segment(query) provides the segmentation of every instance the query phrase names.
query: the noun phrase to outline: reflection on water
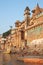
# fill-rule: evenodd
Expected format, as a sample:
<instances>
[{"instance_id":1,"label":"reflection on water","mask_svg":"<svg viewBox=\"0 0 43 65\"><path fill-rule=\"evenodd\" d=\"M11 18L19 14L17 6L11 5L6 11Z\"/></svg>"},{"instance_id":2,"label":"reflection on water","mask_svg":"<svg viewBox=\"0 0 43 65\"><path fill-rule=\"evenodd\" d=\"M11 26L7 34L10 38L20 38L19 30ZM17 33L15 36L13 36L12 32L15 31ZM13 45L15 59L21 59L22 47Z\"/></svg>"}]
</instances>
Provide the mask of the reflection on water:
<instances>
[{"instance_id":1,"label":"reflection on water","mask_svg":"<svg viewBox=\"0 0 43 65\"><path fill-rule=\"evenodd\" d=\"M8 54L0 54L0 65L26 65L24 63L16 60L16 57L13 53L12 55Z\"/></svg>"},{"instance_id":2,"label":"reflection on water","mask_svg":"<svg viewBox=\"0 0 43 65\"><path fill-rule=\"evenodd\" d=\"M29 63L25 63L21 61L17 61L17 56L16 56L13 54L4 54L0 53L0 65L43 65L43 64L39 64Z\"/></svg>"}]
</instances>

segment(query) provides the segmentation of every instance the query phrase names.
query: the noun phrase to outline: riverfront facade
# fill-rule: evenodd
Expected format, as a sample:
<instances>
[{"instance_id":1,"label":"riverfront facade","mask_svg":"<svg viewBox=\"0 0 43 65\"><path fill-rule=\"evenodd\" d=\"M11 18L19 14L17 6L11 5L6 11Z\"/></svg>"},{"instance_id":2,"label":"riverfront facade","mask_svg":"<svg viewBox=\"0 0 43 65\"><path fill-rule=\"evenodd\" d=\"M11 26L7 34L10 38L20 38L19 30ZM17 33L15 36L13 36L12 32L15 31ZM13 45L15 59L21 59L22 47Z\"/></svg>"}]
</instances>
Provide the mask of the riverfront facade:
<instances>
[{"instance_id":1,"label":"riverfront facade","mask_svg":"<svg viewBox=\"0 0 43 65\"><path fill-rule=\"evenodd\" d=\"M32 11L32 17L31 15L29 7L26 7L24 11L24 19L21 23L18 19L15 23L15 28L12 28L11 30L11 34L10 34L6 37L6 41L5 48L9 46L10 45L14 46L15 47L23 48L25 45L29 45L32 41L38 39L42 39L43 37L43 8L41 8L37 3L37 5Z\"/></svg>"},{"instance_id":2,"label":"riverfront facade","mask_svg":"<svg viewBox=\"0 0 43 65\"><path fill-rule=\"evenodd\" d=\"M32 11L32 17L30 17L30 11L29 7L26 7L25 11L24 9L24 19L21 23L18 19L15 23L15 29L12 29L11 34L12 32L12 39L13 39L12 43L16 46L20 47L25 45L25 43L30 44L30 42L36 39L38 39L43 38L43 8L40 8L38 4L37 5Z\"/></svg>"}]
</instances>

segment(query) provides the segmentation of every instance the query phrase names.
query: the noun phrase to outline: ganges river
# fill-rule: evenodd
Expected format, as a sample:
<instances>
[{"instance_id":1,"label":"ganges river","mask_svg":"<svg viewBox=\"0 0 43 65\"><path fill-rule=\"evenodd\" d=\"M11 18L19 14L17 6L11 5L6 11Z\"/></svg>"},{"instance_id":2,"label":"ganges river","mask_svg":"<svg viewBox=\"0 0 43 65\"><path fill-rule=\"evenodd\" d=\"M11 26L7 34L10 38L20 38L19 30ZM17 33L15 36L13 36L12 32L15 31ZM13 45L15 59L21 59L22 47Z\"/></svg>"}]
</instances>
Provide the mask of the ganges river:
<instances>
[{"instance_id":1,"label":"ganges river","mask_svg":"<svg viewBox=\"0 0 43 65\"><path fill-rule=\"evenodd\" d=\"M30 63L26 63L22 61L17 61L17 56L14 54L6 54L0 53L0 65L43 65L43 64L38 64Z\"/></svg>"}]
</instances>

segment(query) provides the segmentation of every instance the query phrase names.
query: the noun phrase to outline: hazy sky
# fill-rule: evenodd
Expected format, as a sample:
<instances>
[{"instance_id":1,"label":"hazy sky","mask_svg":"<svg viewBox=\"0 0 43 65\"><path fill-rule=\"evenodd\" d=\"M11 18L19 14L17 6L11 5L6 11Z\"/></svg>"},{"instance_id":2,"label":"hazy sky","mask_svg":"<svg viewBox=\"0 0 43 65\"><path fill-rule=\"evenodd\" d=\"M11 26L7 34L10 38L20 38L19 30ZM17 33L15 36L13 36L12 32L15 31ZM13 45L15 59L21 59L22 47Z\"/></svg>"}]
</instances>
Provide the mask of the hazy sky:
<instances>
[{"instance_id":1,"label":"hazy sky","mask_svg":"<svg viewBox=\"0 0 43 65\"><path fill-rule=\"evenodd\" d=\"M22 21L24 16L23 17L24 12L24 8L25 10L26 6L30 6L29 7L31 11L37 4L38 1L39 6L43 8L43 0L0 0L0 34L1 34L6 31L10 29L10 26L13 26L16 21L17 20L18 20Z\"/></svg>"}]
</instances>

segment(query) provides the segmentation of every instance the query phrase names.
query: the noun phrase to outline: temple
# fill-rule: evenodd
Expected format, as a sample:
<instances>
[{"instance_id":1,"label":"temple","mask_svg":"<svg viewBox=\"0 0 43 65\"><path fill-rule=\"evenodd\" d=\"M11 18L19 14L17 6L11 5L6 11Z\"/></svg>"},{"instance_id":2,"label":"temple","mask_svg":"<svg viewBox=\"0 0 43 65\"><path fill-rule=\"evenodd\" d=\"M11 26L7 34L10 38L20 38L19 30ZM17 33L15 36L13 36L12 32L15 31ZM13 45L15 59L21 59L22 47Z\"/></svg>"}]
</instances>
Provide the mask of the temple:
<instances>
[{"instance_id":1,"label":"temple","mask_svg":"<svg viewBox=\"0 0 43 65\"><path fill-rule=\"evenodd\" d=\"M24 19L21 23L18 19L15 23L15 28L13 28L11 29L11 33L8 37L7 35L6 39L7 40L5 46L6 48L8 44L9 46L9 44L16 47L21 47L22 48L27 44L28 45L34 40L38 39L42 39L43 37L43 8L39 8L41 7L37 4L37 5L32 11L32 15L31 17L30 8L28 6L25 8L24 13Z\"/></svg>"},{"instance_id":2,"label":"temple","mask_svg":"<svg viewBox=\"0 0 43 65\"><path fill-rule=\"evenodd\" d=\"M43 8L39 8L41 7L37 4L37 5L32 11L32 17L30 17L30 10L28 6L25 8L24 13L24 19L21 23L18 19L15 23L15 29L12 29L11 33L12 41L13 39L12 43L13 45L19 47L23 47L25 44L26 41L27 45L31 43L30 42L36 39L38 39L43 38Z\"/></svg>"}]
</instances>

